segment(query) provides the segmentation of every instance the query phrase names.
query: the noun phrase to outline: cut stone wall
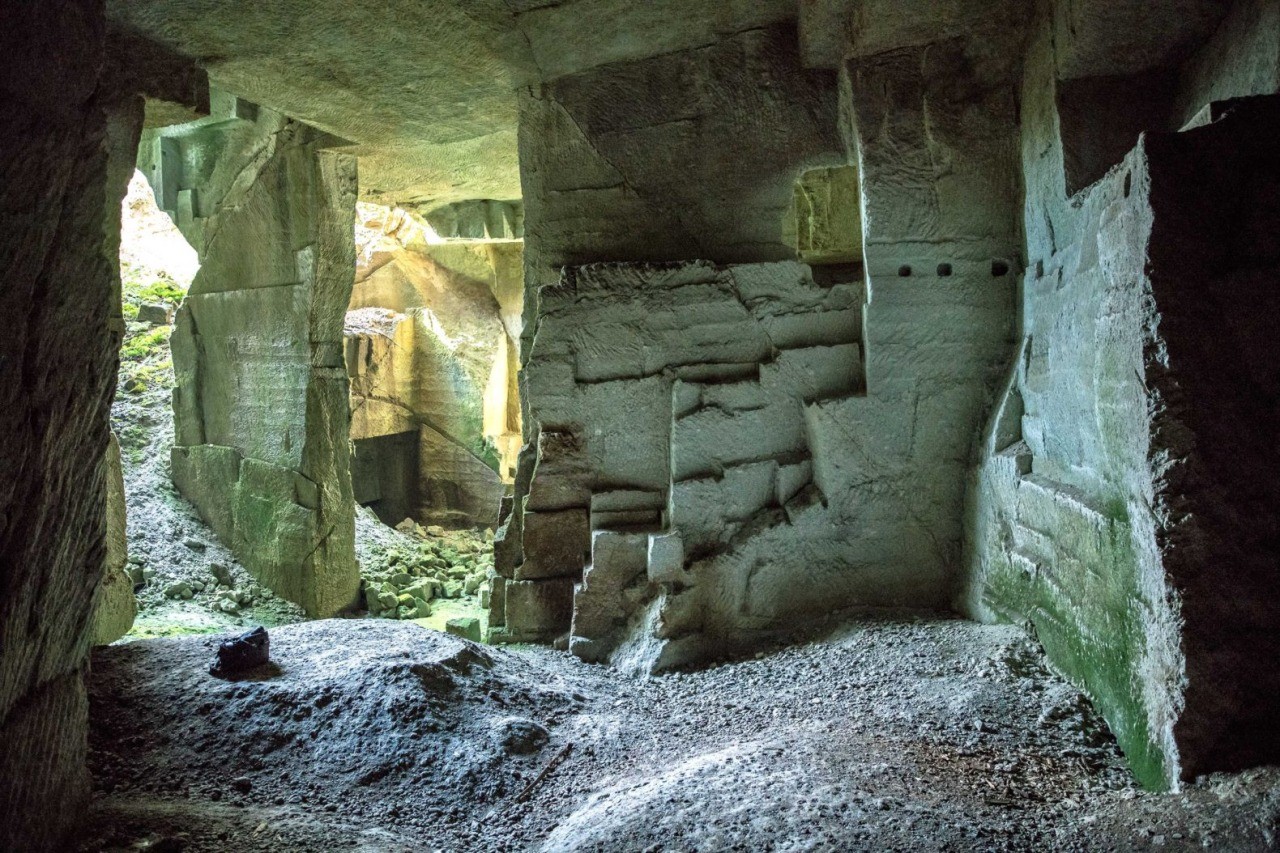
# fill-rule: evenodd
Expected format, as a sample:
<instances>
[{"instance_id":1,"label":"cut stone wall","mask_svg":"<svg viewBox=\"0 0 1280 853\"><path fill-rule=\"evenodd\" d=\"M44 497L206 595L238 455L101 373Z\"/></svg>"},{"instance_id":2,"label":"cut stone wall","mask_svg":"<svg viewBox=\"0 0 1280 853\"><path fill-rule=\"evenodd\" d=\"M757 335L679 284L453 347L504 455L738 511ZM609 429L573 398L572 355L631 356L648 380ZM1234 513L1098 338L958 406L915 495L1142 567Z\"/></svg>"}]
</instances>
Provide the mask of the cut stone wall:
<instances>
[{"instance_id":1,"label":"cut stone wall","mask_svg":"<svg viewBox=\"0 0 1280 853\"><path fill-rule=\"evenodd\" d=\"M779 24L734 35L705 47L608 65L523 91L520 102L520 159L525 215L526 261L532 288L557 282L561 266L603 261L667 261L703 258L722 263L793 259L796 248L784 237L784 221L792 203L795 182L804 169L845 164L836 121L837 101L834 75L829 71L808 71L801 66L794 27Z\"/></svg>"},{"instance_id":2,"label":"cut stone wall","mask_svg":"<svg viewBox=\"0 0 1280 853\"><path fill-rule=\"evenodd\" d=\"M867 399L845 403L833 417L841 424L844 452L839 471L854 491L859 521L852 543L867 574L899 592L894 604L945 609L960 579L966 483L979 432L1014 339L1016 281L1022 265L1016 137L1017 105L1010 68L977 61L960 41L949 41L926 48L910 48L847 62L842 79L849 132L858 152L863 199L864 259L868 290L866 323Z\"/></svg>"},{"instance_id":3,"label":"cut stone wall","mask_svg":"<svg viewBox=\"0 0 1280 853\"><path fill-rule=\"evenodd\" d=\"M838 130L835 75L801 68L794 29L783 24L728 36L710 45L648 59L620 62L564 77L521 93L520 139L525 219L525 318L521 356L529 367L538 315L537 291L560 281L562 267L601 261L679 261L703 258L716 264L796 257L794 197L797 178L807 169L846 163ZM513 501L501 518L496 558L505 576L495 579L491 622L499 638L548 640L568 632L573 612L573 586L591 551L589 530L634 522L643 529L660 529L671 481L670 436L672 417L670 380L654 375L633 384L630 363L615 377L603 361L583 369L605 371L601 377L583 376L595 398L583 423L606 411L608 421L592 427L612 434L607 455L624 469L606 473L602 482L631 475L627 471L660 463L633 484L594 502L583 492L554 498L554 466L602 463L599 443L589 463L568 450L575 438L530 416L532 387L522 373L522 401L527 445L521 456ZM749 381L763 359L758 331L739 347L708 329L701 345L711 373ZM682 274L674 268L619 268L617 275L631 283L625 300L641 294L650 275L661 281ZM662 363L685 345L672 336L654 342L650 360ZM723 299L726 280L703 290L713 302L742 314L747 309L735 298ZM558 376L538 381L550 396L571 393L575 379ZM688 266L694 276L728 276L705 263ZM538 498L528 492L536 464L545 480ZM552 556L539 557L540 543L569 541ZM563 357L550 335L543 351L551 363ZM807 275L795 271L781 277L794 285ZM855 342L860 333L856 325L843 334ZM604 330L594 346L611 347ZM699 324L697 298L687 297ZM628 435L635 436L636 447L627 451ZM680 477L710 474L692 469ZM754 511L743 507L742 522Z\"/></svg>"},{"instance_id":4,"label":"cut stone wall","mask_svg":"<svg viewBox=\"0 0 1280 853\"><path fill-rule=\"evenodd\" d=\"M174 394L176 441L172 459L174 482L257 580L317 616L329 616L355 602L359 578L354 552L354 507L350 482L348 384L343 361L343 321L354 280L355 159L326 149L332 140L304 125L263 112L254 121L252 155L245 161L241 150L200 147L208 175L235 173L233 181L178 191L195 194L186 201L200 216L181 214L176 219L186 234L195 235L202 266L178 312L171 342L177 382ZM184 184L192 179L186 158L178 175ZM165 177L156 188L158 199L167 196ZM239 160L239 172L218 159Z\"/></svg>"},{"instance_id":5,"label":"cut stone wall","mask_svg":"<svg viewBox=\"0 0 1280 853\"><path fill-rule=\"evenodd\" d=\"M976 616L1009 618L1029 623L1056 665L1087 690L1110 724L1138 777L1149 786L1166 789L1204 772L1275 760L1276 685L1275 646L1280 615L1266 589L1275 585L1276 452L1270 435L1272 370L1245 353L1263 351L1261 325L1277 315L1275 297L1258 283L1275 275L1274 223L1275 162L1260 155L1275 132L1275 107L1266 104L1202 110L1204 93L1259 85L1257 75L1236 73L1253 62L1268 63L1266 50L1226 63L1222 40L1245 33L1237 19L1254 15L1259 5L1245 2L1183 73L1194 85L1176 96L1184 114L1219 123L1181 134L1150 134L1131 151L1105 178L1067 198L1058 76L1061 68L1047 27L1031 48L1023 92L1023 158L1027 187L1025 218L1031 264L1024 284L1022 344L984 438L984 456L971 504L972 583L964 606Z\"/></svg>"},{"instance_id":6,"label":"cut stone wall","mask_svg":"<svg viewBox=\"0 0 1280 853\"><path fill-rule=\"evenodd\" d=\"M608 66L532 94L523 102L528 286L547 285L550 270L566 264L559 286L544 287L526 325L525 397L531 438L499 541L492 622L498 639L551 639L572 627L571 646L584 657L659 667L750 644L796 620L850 606L946 607L959 581L966 472L988 402L1013 340L1015 276L1021 264L1013 77L977 71L961 50L909 50L846 67L843 131L831 76L798 71L793 31L780 28L742 35L667 63ZM846 161L841 137L857 152L865 216L862 235L827 235L800 246L794 190L802 171ZM815 279L803 264L580 265L587 260L697 258L732 263L829 247L867 266ZM779 111L779 120L743 128L733 123L747 105ZM667 79L672 70L709 82L692 101ZM573 546L544 553L547 541Z\"/></svg>"},{"instance_id":7,"label":"cut stone wall","mask_svg":"<svg viewBox=\"0 0 1280 853\"><path fill-rule=\"evenodd\" d=\"M498 616L498 640L550 639L568 630L572 613L574 651L591 660L604 660L625 639L628 619L651 605L660 608L650 667L685 661L719 638L778 627L788 615L811 611L847 592L836 565L813 565L809 557L840 536L835 514L827 514L821 483L814 482L830 437L818 407L862 392L861 332L862 288L858 282L825 288L814 285L807 266L789 263L721 267L699 262L667 265L598 265L568 268L560 285L542 290L537 334L525 375L530 411L539 425L537 466L522 506L522 559L499 566L506 578L505 611ZM664 539L678 551L673 561L649 561L650 540Z\"/></svg>"}]
</instances>

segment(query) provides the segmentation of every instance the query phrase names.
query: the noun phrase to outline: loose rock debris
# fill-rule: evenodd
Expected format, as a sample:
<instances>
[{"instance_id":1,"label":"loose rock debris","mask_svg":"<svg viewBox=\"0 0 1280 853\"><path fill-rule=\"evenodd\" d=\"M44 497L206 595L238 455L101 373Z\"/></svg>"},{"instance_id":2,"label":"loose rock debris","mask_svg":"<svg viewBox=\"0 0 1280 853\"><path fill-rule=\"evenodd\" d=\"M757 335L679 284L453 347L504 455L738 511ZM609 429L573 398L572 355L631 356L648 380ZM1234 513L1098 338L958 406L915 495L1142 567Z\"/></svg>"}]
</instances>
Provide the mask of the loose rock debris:
<instances>
[{"instance_id":1,"label":"loose rock debris","mask_svg":"<svg viewBox=\"0 0 1280 853\"><path fill-rule=\"evenodd\" d=\"M498 851L1199 850L1260 851L1274 849L1280 816L1280 771L1267 769L1203 780L1179 794L1152 795L1138 790L1108 732L1079 692L1045 670L1039 650L1014 627L895 616L828 628L819 640L765 651L755 657L641 681L542 647L491 648L394 620L329 620L272 629L273 676L234 683L210 678L203 668L217 640L203 637L151 640L96 650L90 678L94 829L81 850L125 851L170 844L183 851Z\"/></svg>"}]
</instances>

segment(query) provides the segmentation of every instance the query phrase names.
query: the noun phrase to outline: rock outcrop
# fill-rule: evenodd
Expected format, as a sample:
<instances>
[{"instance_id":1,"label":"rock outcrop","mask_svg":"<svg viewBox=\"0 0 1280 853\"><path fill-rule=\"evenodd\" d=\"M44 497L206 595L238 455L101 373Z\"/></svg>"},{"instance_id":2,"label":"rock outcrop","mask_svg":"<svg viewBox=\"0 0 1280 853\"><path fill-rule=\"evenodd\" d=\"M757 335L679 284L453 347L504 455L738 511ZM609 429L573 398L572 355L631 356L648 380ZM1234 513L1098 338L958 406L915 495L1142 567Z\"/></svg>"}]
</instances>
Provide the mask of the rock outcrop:
<instances>
[{"instance_id":1,"label":"rock outcrop","mask_svg":"<svg viewBox=\"0 0 1280 853\"><path fill-rule=\"evenodd\" d=\"M271 590L317 616L331 615L357 602L359 576L354 554L354 512L350 476L348 428L348 382L343 360L342 325L354 278L355 159L330 150L333 139L303 124L234 99L225 109L240 117L198 128L183 141L190 148L201 147L214 169L208 179L164 158L178 137L161 134L153 139L152 184L165 210L170 197L178 207L176 221L200 251L201 267L178 313L171 342L177 382L174 394L176 440L172 460L174 482L252 575Z\"/></svg>"}]
</instances>

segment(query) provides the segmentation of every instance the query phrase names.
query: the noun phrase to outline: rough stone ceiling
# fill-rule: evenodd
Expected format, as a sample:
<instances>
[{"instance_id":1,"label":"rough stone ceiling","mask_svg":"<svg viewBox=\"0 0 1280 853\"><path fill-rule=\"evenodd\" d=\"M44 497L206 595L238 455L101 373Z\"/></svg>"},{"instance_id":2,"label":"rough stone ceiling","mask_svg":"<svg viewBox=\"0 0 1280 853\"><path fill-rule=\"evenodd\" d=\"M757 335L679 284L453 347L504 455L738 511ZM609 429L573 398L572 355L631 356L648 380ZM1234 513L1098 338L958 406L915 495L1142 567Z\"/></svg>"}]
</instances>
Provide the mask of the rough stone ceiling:
<instances>
[{"instance_id":1,"label":"rough stone ceiling","mask_svg":"<svg viewBox=\"0 0 1280 853\"><path fill-rule=\"evenodd\" d=\"M384 203L446 202L471 198L519 198L515 89L617 61L633 60L710 43L720 36L795 17L795 0L361 0L108 0L108 15L116 27L137 32L197 60L206 67L212 85L290 115L359 145L362 197Z\"/></svg>"},{"instance_id":2,"label":"rough stone ceiling","mask_svg":"<svg viewBox=\"0 0 1280 853\"><path fill-rule=\"evenodd\" d=\"M920 46L963 35L973 37L979 52L984 41L993 52L1007 52L1009 36L1037 11L1032 0L801 0L799 13L803 55L809 66L835 68L847 56L866 57L905 47ZM1152 70L1182 58L1190 47L1203 41L1226 14L1231 0L1173 0L1154 12L1151 0L1052 0L1055 35L1059 45L1059 73L1063 80L1089 76L1127 75Z\"/></svg>"}]
</instances>

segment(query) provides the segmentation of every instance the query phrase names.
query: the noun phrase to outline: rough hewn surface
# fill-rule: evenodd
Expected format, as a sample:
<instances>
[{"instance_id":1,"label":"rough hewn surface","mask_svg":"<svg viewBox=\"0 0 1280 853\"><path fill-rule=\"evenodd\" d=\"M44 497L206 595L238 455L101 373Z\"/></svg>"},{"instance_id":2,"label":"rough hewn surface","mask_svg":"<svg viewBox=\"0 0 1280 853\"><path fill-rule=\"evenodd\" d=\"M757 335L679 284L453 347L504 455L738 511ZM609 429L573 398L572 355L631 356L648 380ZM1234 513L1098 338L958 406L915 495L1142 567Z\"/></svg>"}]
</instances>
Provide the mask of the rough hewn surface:
<instances>
[{"instance_id":1,"label":"rough hewn surface","mask_svg":"<svg viewBox=\"0 0 1280 853\"><path fill-rule=\"evenodd\" d=\"M1068 138L1055 136L1055 60L1047 27L1032 50L1024 88L1024 159L1028 188L1026 219L1031 266L1024 289L1024 339L985 439L985 457L973 506L974 585L968 607L978 615L997 613L1030 622L1055 664L1088 689L1115 732L1139 778L1151 786L1171 786L1205 771L1273 759L1277 748L1271 735L1226 739L1222 733L1275 730L1273 670L1257 662L1275 659L1273 596L1256 591L1274 584L1275 451L1256 426L1275 417L1257 390L1275 379L1244 354L1258 341L1260 317L1275 317L1276 306L1255 283L1274 274L1273 230L1275 174L1251 152L1274 132L1271 115L1241 109L1239 115L1182 135L1152 135L1102 180L1067 199L1063 179ZM1253 89L1258 81L1226 64L1216 70L1222 86ZM1220 47L1198 61L1198 80Z\"/></svg>"},{"instance_id":2,"label":"rough hewn surface","mask_svg":"<svg viewBox=\"0 0 1280 853\"><path fill-rule=\"evenodd\" d=\"M792 26L775 26L728 37L711 46L631 62L608 65L523 91L520 97L521 168L525 207L526 258L530 288L556 282L559 266L600 261L663 261L705 259L722 263L795 258L795 249L782 235L798 174L805 168L843 164L846 159L836 130L836 82L831 72L811 72L801 68Z\"/></svg>"},{"instance_id":3,"label":"rough hewn surface","mask_svg":"<svg viewBox=\"0 0 1280 853\"><path fill-rule=\"evenodd\" d=\"M0 150L0 309L8 320L0 344L0 432L5 450L0 472L0 807L0 849L57 850L87 804L88 782L84 769L86 703L82 679L96 593L105 559L106 450L109 438L108 412L121 334L118 281L106 235L119 229L119 206L128 176L108 163L113 152L127 164L142 121L140 100L115 109L96 96L105 33L100 4L93 2L5 5L0 13Z\"/></svg>"},{"instance_id":4,"label":"rough hewn surface","mask_svg":"<svg viewBox=\"0 0 1280 853\"><path fill-rule=\"evenodd\" d=\"M200 0L110 0L108 13L121 28L138 30L184 54L203 60L215 84L358 143L365 198L387 204L485 199L514 200L520 196L516 135L517 106L511 95L515 88L580 72L602 64L640 59L712 44L723 36L793 18L795 0L756 0L727 3L717 0L471 0L467 2L406 0L371 5L335 0L261 3Z\"/></svg>"},{"instance_id":5,"label":"rough hewn surface","mask_svg":"<svg viewBox=\"0 0 1280 853\"><path fill-rule=\"evenodd\" d=\"M1280 312L1280 296L1273 286L1280 272L1280 169L1272 141L1280 130L1280 94L1229 104L1219 122L1178 135L1158 134L1148 139L1153 223L1148 265L1163 351L1147 376L1162 405L1153 422L1153 447L1161 491L1161 543L1171 584L1180 596L1187 683L1184 710L1174 727L1184 780L1215 770L1232 770L1280 759L1280 670L1257 663L1280 660L1280 601L1272 594L1280 579L1280 447L1259 425L1280 419L1280 400L1266 389L1280 388L1280 373L1273 359L1252 356L1268 350Z\"/></svg>"},{"instance_id":6,"label":"rough hewn surface","mask_svg":"<svg viewBox=\"0 0 1280 853\"><path fill-rule=\"evenodd\" d=\"M540 426L538 465L523 505L523 562L498 566L517 581L580 577L589 558L588 587L629 588L630 602L613 614L624 623L640 608L660 597L659 638L679 645L649 665L667 665L699 653L700 648L748 641L747 633L778 628L796 614L856 603L892 604L901 590L879 589L857 577L853 555L839 543L854 530L845 482L828 474L839 464L839 428L826 417L826 409L862 392L862 285L858 282L822 287L814 284L808 267L794 262L720 267L707 263L571 267L558 287L542 289L537 332L525 377L531 415ZM673 532L682 540L683 560L660 579L661 566L648 567L646 537L640 536L638 564L629 554L604 548L599 531ZM505 629L512 639L552 638L570 626L548 624L531 633L513 604L509 585ZM580 618L574 639L593 644L592 659L604 659L624 635L585 628Z\"/></svg>"},{"instance_id":7,"label":"rough hewn surface","mask_svg":"<svg viewBox=\"0 0 1280 853\"><path fill-rule=\"evenodd\" d=\"M359 578L354 553L354 510L350 480L348 383L343 361L342 327L354 276L355 160L325 149L326 140L309 127L265 114L256 124L272 127L259 151L239 172L215 211L202 218L197 245L202 266L176 318L172 344L177 382L174 394L176 444L173 455L174 482L256 579L314 615L330 615L356 602Z\"/></svg>"}]
</instances>

